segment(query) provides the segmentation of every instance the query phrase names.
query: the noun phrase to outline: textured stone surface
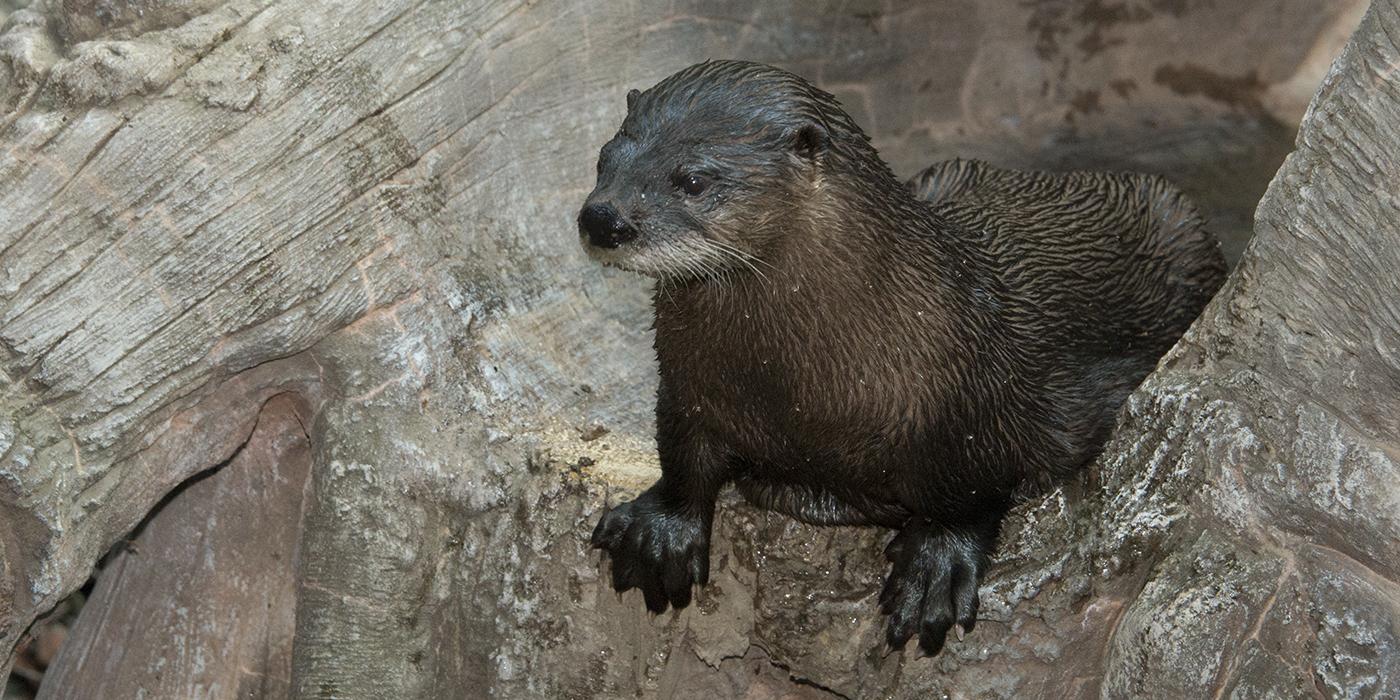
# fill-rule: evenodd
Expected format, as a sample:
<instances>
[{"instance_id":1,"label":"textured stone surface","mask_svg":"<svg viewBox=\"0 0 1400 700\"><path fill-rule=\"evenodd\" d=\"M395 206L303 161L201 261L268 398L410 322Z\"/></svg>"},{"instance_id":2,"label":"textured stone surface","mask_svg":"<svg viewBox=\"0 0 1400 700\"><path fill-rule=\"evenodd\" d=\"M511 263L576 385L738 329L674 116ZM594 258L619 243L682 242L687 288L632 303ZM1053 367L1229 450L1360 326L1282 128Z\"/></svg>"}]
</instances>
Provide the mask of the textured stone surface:
<instances>
[{"instance_id":1,"label":"textured stone surface","mask_svg":"<svg viewBox=\"0 0 1400 700\"><path fill-rule=\"evenodd\" d=\"M306 501L259 500L304 509L287 569L296 595L289 663L281 667L214 652L214 636L183 635L211 678L243 665L283 675L261 681L303 697L785 697L984 697L1396 695L1400 323L1396 207L1400 106L1397 3L1379 0L1311 107L1297 147L1260 206L1256 234L1227 289L1126 408L1120 430L1093 474L1017 511L983 595L985 616L973 634L932 661L882 652L875 609L885 532L812 528L726 500L717 528L712 584L689 610L651 619L634 593L618 598L603 581L585 539L603 503L627 497L656 477L649 428L653 386L646 283L593 266L576 246L572 213L591 185L593 158L620 121L623 94L703 57L747 57L792 67L837 92L901 173L948 155L983 156L1004 164L1136 168L1169 174L1198 198L1239 256L1256 202L1292 143L1293 128L1361 9L1362 2L832 2L385 2L0 0L0 649L9 650L31 621L84 582L97 562L183 482L261 444L254 427L292 396L308 443ZM178 539L179 516L198 511L198 483L168 501L141 536ZM61 660L53 678L74 678L121 657L119 639ZM167 599L229 590L173 565ZM84 616L135 605L117 589ZM227 606L255 620L254 602L227 594ZM131 552L115 551L106 571L131 570Z\"/></svg>"}]
</instances>

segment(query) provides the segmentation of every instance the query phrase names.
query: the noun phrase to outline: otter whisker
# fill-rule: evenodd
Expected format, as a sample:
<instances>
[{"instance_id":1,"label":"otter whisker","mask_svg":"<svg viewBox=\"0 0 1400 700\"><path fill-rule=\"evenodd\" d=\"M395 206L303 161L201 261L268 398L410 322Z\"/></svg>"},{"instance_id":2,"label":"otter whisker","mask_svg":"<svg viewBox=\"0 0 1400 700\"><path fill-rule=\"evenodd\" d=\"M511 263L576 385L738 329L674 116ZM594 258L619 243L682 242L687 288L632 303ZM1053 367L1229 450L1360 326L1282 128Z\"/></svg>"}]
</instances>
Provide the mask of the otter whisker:
<instances>
[{"instance_id":1,"label":"otter whisker","mask_svg":"<svg viewBox=\"0 0 1400 700\"><path fill-rule=\"evenodd\" d=\"M761 265L773 270L773 265L767 261L749 252L739 248L731 243L718 240L714 242L752 264Z\"/></svg>"},{"instance_id":2,"label":"otter whisker","mask_svg":"<svg viewBox=\"0 0 1400 700\"><path fill-rule=\"evenodd\" d=\"M711 277L724 286L729 286L730 282L729 276L730 272L728 266L724 264L724 258L716 249L703 242L695 248L697 258L707 269Z\"/></svg>"},{"instance_id":3,"label":"otter whisker","mask_svg":"<svg viewBox=\"0 0 1400 700\"><path fill-rule=\"evenodd\" d=\"M705 269L699 259L693 256L679 256L682 260L687 270L689 270L692 276L698 279L706 277Z\"/></svg>"},{"instance_id":4,"label":"otter whisker","mask_svg":"<svg viewBox=\"0 0 1400 700\"><path fill-rule=\"evenodd\" d=\"M772 268L771 264L752 254L724 241L714 240L710 242L723 251L746 265L757 274L763 277L763 273L758 269L758 265L762 265L767 267Z\"/></svg>"},{"instance_id":5,"label":"otter whisker","mask_svg":"<svg viewBox=\"0 0 1400 700\"><path fill-rule=\"evenodd\" d=\"M760 278L767 280L766 276L757 266L755 262L763 262L766 266L767 263L750 254L722 241L714 240L706 240L711 250L727 259L731 259L745 266Z\"/></svg>"},{"instance_id":6,"label":"otter whisker","mask_svg":"<svg viewBox=\"0 0 1400 700\"><path fill-rule=\"evenodd\" d=\"M683 265L698 277L714 280L721 284L728 284L728 266L724 264L723 258L701 240L691 239L687 239L677 247L684 249L676 258L683 260Z\"/></svg>"}]
</instances>

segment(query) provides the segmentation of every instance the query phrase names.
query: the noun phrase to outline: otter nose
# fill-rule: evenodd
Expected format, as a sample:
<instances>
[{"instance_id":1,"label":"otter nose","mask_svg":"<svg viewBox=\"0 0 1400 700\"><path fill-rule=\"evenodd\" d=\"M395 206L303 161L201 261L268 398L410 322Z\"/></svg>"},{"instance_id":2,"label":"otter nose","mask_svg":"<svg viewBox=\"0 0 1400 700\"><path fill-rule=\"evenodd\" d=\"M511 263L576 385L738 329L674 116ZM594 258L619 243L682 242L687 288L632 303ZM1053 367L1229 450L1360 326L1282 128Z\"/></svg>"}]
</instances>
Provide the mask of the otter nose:
<instances>
[{"instance_id":1,"label":"otter nose","mask_svg":"<svg viewBox=\"0 0 1400 700\"><path fill-rule=\"evenodd\" d=\"M578 222L581 233L587 236L591 245L603 248L614 248L636 237L637 230L629 224L612 205L604 203L594 203L584 207L580 214Z\"/></svg>"}]
</instances>

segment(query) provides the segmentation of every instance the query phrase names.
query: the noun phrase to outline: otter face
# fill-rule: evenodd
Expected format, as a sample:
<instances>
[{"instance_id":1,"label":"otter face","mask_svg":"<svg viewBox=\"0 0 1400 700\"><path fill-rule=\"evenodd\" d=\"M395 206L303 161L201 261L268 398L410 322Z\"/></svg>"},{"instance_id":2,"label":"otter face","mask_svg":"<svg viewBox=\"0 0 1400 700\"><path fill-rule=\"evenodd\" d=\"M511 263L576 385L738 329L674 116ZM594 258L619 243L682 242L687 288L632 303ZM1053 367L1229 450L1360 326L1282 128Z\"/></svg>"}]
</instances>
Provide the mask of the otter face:
<instances>
[{"instance_id":1,"label":"otter face","mask_svg":"<svg viewBox=\"0 0 1400 700\"><path fill-rule=\"evenodd\" d=\"M590 256L602 263L664 279L715 279L748 272L761 274L765 254L790 225L814 185L827 133L810 111L801 108L811 87L793 75L758 64L714 61L682 70L644 93L634 90L628 94L628 113L618 133L602 148L597 166L597 184L577 216L581 242Z\"/></svg>"}]
</instances>

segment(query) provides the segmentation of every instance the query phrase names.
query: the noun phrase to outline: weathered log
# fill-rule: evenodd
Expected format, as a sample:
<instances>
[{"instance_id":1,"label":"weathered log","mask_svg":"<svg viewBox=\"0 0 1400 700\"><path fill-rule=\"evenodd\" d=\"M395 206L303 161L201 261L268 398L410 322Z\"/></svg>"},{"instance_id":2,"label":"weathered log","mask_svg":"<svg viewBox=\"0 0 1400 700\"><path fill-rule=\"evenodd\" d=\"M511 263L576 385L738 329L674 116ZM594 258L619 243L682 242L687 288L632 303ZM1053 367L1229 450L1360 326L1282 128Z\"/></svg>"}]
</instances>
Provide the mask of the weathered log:
<instances>
[{"instance_id":1,"label":"weathered log","mask_svg":"<svg viewBox=\"0 0 1400 700\"><path fill-rule=\"evenodd\" d=\"M297 594L293 563L298 560L302 509L310 467L309 443L294 401L285 394L268 400L249 439L227 464L192 479L170 495L174 507L158 508L127 542L101 576L83 614L65 643L62 661L51 666L40 689L42 698L84 698L128 696L139 687L151 697L284 697L288 696Z\"/></svg>"},{"instance_id":2,"label":"weathered log","mask_svg":"<svg viewBox=\"0 0 1400 700\"><path fill-rule=\"evenodd\" d=\"M86 580L101 557L145 520L136 547L112 551L94 597L51 671L46 697L78 696L106 680L107 695L262 692L307 697L563 697L779 695L1144 696L1396 694L1397 523L1400 360L1395 199L1400 153L1396 0L1378 0L1313 104L1292 155L1259 208L1255 235L1225 291L1129 404L1107 454L1089 478L1019 509L983 595L985 622L933 661L882 652L876 609L884 532L805 527L732 501L721 506L711 584L690 610L650 619L633 593L618 599L601 578L585 539L605 499L623 498L655 477L649 421L654 385L644 281L599 270L577 250L572 212L589 188L596 149L619 123L623 93L697 60L728 55L775 62L812 77L839 95L901 173L954 154L1018 165L1134 168L1164 173L1184 184L1240 255L1254 206L1290 146L1292 128L1363 3L1269 2L822 3L420 2L347 3L258 0L0 1L0 493L0 649L9 650L31 622ZM180 601L211 622L207 629L179 630L161 611ZM215 520L201 533L214 568L189 560L192 524ZM259 543L277 550L282 563L248 559Z\"/></svg>"}]
</instances>

